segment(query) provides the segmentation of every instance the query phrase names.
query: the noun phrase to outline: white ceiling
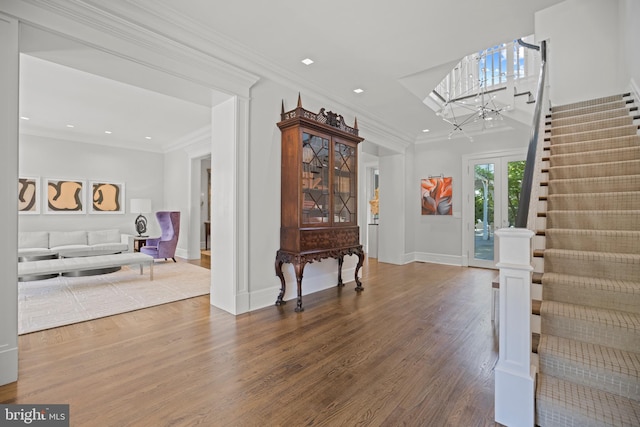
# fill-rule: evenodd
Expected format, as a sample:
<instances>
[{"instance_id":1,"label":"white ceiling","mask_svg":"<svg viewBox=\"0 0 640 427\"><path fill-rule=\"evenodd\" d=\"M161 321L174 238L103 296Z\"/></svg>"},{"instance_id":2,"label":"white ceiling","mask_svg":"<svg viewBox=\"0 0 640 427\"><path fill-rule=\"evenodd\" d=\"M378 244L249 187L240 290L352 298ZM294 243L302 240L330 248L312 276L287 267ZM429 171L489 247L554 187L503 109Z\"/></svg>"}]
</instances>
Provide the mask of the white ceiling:
<instances>
[{"instance_id":1,"label":"white ceiling","mask_svg":"<svg viewBox=\"0 0 640 427\"><path fill-rule=\"evenodd\" d=\"M423 129L430 129L429 135L446 135L451 128L421 102L461 57L499 43L534 34L534 12L561 2L557 0L460 0L456 1L406 0L395 2L364 0L327 0L313 4L290 0L263 1L153 0L115 0L107 2L96 0L79 0L79 4L86 4L170 37L255 74L286 75L298 91L319 93L357 114L361 130L364 123L377 123L391 130L404 141L411 142L424 138ZM167 85L175 92L161 94L144 88L145 81L132 79L136 66L104 58L109 55L67 40L74 48L61 49L54 37L33 29L23 36L22 47L20 112L32 120L21 122L21 131L117 145L163 150L208 125L210 112L208 104L189 94L197 91L178 83ZM300 62L307 56L316 62L308 67ZM353 93L355 88L363 88L364 94ZM88 61L95 56L100 56L102 61Z\"/></svg>"}]
</instances>

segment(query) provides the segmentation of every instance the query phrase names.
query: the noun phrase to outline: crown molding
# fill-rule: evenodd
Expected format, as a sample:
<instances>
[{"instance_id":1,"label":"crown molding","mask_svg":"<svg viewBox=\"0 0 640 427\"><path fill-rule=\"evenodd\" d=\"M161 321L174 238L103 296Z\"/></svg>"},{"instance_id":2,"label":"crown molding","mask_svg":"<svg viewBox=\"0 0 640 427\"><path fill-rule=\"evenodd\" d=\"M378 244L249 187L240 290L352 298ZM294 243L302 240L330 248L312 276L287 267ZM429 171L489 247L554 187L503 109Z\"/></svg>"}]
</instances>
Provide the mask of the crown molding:
<instances>
[{"instance_id":1,"label":"crown molding","mask_svg":"<svg viewBox=\"0 0 640 427\"><path fill-rule=\"evenodd\" d=\"M165 153L176 150L183 149L188 153L191 158L199 157L211 154L212 145L211 140L211 125L207 125L171 143L167 144L163 147Z\"/></svg>"},{"instance_id":2,"label":"crown molding","mask_svg":"<svg viewBox=\"0 0 640 427\"><path fill-rule=\"evenodd\" d=\"M386 123L384 119L361 109L344 98L327 97L325 88L315 85L273 62L267 57L228 37L185 16L179 9L175 2L164 0L139 0L113 4L97 0L75 0L73 1L91 4L103 10L107 8L113 14L135 22L142 28L163 28L163 36L193 50L218 59L243 69L249 70L296 92L302 92L336 109L351 111L361 124L365 124L372 129L373 135L384 135L384 139L373 141L377 144L391 144L396 152L414 141L414 136L401 130L381 124Z\"/></svg>"},{"instance_id":3,"label":"crown molding","mask_svg":"<svg viewBox=\"0 0 640 427\"><path fill-rule=\"evenodd\" d=\"M183 15L174 3L166 0L126 0L118 2L107 2L100 0L24 0L11 4L10 13L21 20L64 36L71 37L100 50L203 86L250 100L250 89L262 76L296 92L303 92L317 100L345 111L351 111L367 129L371 142L399 152L414 142L415 136L404 131L384 124L385 120L340 97L327 97L324 88L309 82L272 62L266 57ZM43 10L52 13L57 19L42 15Z\"/></svg>"},{"instance_id":4,"label":"crown molding","mask_svg":"<svg viewBox=\"0 0 640 427\"><path fill-rule=\"evenodd\" d=\"M30 128L28 129L20 130L19 135L27 135L50 140L54 140L64 142L75 142L85 144L99 145L107 148L132 150L146 152L162 154L165 152L162 148L157 145L152 144L144 145L132 141L116 140L110 140L109 142L101 141L92 136L84 135L71 135L70 133L62 131L60 132L55 132L48 129L44 130Z\"/></svg>"},{"instance_id":5,"label":"crown molding","mask_svg":"<svg viewBox=\"0 0 640 427\"><path fill-rule=\"evenodd\" d=\"M11 4L15 7L9 12L22 22L29 23L67 37L72 37L95 48L126 59L215 90L245 98L249 97L251 87L259 80L259 76L219 59L214 55L201 51L153 29L155 25L147 25L131 20L129 11L134 15L137 8L133 3L98 2L87 0L25 0ZM42 14L42 10L50 12L60 19L53 19Z\"/></svg>"}]
</instances>

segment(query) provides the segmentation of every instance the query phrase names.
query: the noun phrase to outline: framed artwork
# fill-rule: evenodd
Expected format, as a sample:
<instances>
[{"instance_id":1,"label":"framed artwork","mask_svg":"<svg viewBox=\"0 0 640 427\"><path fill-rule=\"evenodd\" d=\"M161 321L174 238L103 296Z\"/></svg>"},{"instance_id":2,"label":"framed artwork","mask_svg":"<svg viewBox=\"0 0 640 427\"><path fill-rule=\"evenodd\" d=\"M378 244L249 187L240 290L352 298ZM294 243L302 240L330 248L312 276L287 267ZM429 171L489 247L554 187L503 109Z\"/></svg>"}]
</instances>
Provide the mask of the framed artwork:
<instances>
[{"instance_id":1,"label":"framed artwork","mask_svg":"<svg viewBox=\"0 0 640 427\"><path fill-rule=\"evenodd\" d=\"M89 192L91 199L89 206L89 213L104 214L124 214L125 210L125 185L122 183L109 182L103 181L93 181L89 183Z\"/></svg>"},{"instance_id":2,"label":"framed artwork","mask_svg":"<svg viewBox=\"0 0 640 427\"><path fill-rule=\"evenodd\" d=\"M431 177L421 180L421 209L422 215L452 215L452 177L446 177L441 176L437 177Z\"/></svg>"},{"instance_id":3,"label":"framed artwork","mask_svg":"<svg viewBox=\"0 0 640 427\"><path fill-rule=\"evenodd\" d=\"M18 183L18 210L20 214L40 214L40 177L20 177Z\"/></svg>"},{"instance_id":4,"label":"framed artwork","mask_svg":"<svg viewBox=\"0 0 640 427\"><path fill-rule=\"evenodd\" d=\"M45 213L50 214L81 214L86 213L85 192L85 182L82 180L77 180L50 178L45 178L44 185L44 191L46 203L45 209Z\"/></svg>"}]
</instances>

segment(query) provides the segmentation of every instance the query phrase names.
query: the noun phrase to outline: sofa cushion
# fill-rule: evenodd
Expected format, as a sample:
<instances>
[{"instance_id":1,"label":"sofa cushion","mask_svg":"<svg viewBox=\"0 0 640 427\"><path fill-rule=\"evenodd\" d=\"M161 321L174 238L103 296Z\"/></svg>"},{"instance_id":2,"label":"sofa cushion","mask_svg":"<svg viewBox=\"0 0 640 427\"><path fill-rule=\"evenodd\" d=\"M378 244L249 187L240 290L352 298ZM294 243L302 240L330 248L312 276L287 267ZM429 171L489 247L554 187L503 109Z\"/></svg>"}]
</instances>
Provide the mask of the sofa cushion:
<instances>
[{"instance_id":1,"label":"sofa cushion","mask_svg":"<svg viewBox=\"0 0 640 427\"><path fill-rule=\"evenodd\" d=\"M47 255L56 253L56 252L50 249L44 248L24 248L18 250L18 257L20 258L38 256Z\"/></svg>"},{"instance_id":2,"label":"sofa cushion","mask_svg":"<svg viewBox=\"0 0 640 427\"><path fill-rule=\"evenodd\" d=\"M128 252L129 250L128 244L124 243L116 242L118 243L102 243L91 245L92 250L97 251L112 251L113 253L124 252Z\"/></svg>"},{"instance_id":3,"label":"sofa cushion","mask_svg":"<svg viewBox=\"0 0 640 427\"><path fill-rule=\"evenodd\" d=\"M43 231L22 231L18 233L18 249L29 248L35 248L44 249L49 248L49 232Z\"/></svg>"},{"instance_id":4,"label":"sofa cushion","mask_svg":"<svg viewBox=\"0 0 640 427\"><path fill-rule=\"evenodd\" d=\"M49 247L53 249L58 247L72 245L88 245L87 236L87 231L51 231L49 234Z\"/></svg>"},{"instance_id":5,"label":"sofa cushion","mask_svg":"<svg viewBox=\"0 0 640 427\"><path fill-rule=\"evenodd\" d=\"M88 244L93 246L94 245L109 243L121 243L121 236L119 230L115 229L110 229L108 230L88 231L87 236Z\"/></svg>"},{"instance_id":6,"label":"sofa cushion","mask_svg":"<svg viewBox=\"0 0 640 427\"><path fill-rule=\"evenodd\" d=\"M58 253L61 256L66 256L72 253L86 253L88 256L88 252L92 250L92 247L87 245L61 245L63 246L52 247L51 250Z\"/></svg>"}]
</instances>

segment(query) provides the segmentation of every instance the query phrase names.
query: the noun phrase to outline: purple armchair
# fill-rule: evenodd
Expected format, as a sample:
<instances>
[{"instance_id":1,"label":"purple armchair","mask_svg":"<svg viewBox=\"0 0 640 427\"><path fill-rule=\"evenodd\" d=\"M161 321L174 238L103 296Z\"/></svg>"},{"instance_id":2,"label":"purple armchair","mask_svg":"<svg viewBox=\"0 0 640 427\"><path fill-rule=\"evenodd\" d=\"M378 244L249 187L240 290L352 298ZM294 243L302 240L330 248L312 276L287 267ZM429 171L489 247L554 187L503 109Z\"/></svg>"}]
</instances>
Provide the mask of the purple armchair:
<instances>
[{"instance_id":1,"label":"purple armchair","mask_svg":"<svg viewBox=\"0 0 640 427\"><path fill-rule=\"evenodd\" d=\"M140 248L140 252L153 256L154 259L164 258L166 260L170 257L175 263L175 252L178 240L180 227L180 211L158 211L156 217L161 229L161 238L150 238L146 240L146 245Z\"/></svg>"}]
</instances>

